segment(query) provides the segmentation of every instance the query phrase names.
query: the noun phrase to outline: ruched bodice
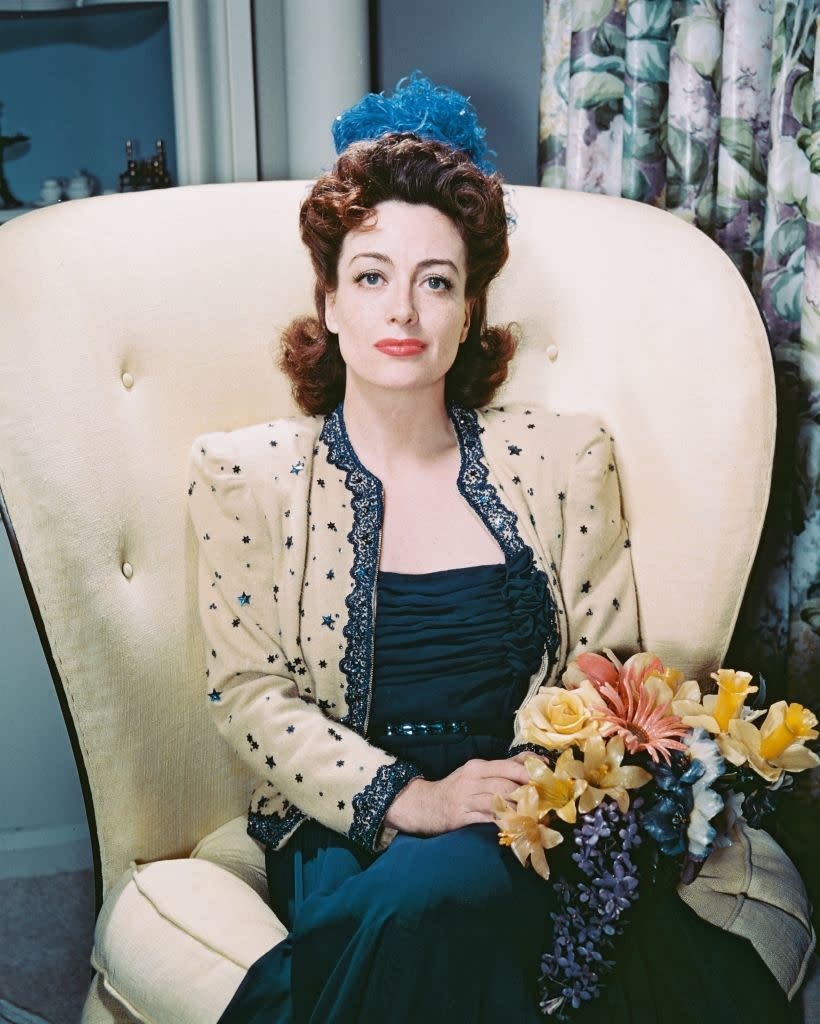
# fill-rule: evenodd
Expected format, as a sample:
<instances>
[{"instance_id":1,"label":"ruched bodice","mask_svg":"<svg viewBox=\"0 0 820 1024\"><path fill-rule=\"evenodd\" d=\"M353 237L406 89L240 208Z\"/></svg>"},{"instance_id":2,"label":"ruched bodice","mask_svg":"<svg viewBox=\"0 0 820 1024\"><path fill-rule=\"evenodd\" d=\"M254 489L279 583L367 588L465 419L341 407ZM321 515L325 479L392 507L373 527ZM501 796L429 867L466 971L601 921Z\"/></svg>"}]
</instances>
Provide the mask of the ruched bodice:
<instances>
[{"instance_id":1,"label":"ruched bodice","mask_svg":"<svg viewBox=\"0 0 820 1024\"><path fill-rule=\"evenodd\" d=\"M530 676L538 669L545 647L548 619L548 596L533 569L532 556L526 550L508 563L475 566L422 574L380 572L378 582L373 691L368 735L373 743L416 762L430 779L441 778L472 757L491 758L504 756L513 737L513 716L524 695Z\"/></svg>"}]
</instances>

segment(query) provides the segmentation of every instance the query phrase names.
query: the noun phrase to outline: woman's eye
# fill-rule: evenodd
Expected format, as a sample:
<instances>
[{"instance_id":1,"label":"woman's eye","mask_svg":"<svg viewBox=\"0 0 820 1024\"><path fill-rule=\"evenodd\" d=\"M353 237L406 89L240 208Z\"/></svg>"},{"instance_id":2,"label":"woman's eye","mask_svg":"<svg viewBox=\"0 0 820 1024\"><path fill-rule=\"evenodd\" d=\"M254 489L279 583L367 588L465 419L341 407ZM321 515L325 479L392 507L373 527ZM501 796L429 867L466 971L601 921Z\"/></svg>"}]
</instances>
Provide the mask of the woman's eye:
<instances>
[{"instance_id":1,"label":"woman's eye","mask_svg":"<svg viewBox=\"0 0 820 1024\"><path fill-rule=\"evenodd\" d=\"M451 289L451 283L444 277L435 275L426 279L430 290L437 291L445 291Z\"/></svg>"},{"instance_id":2,"label":"woman's eye","mask_svg":"<svg viewBox=\"0 0 820 1024\"><path fill-rule=\"evenodd\" d=\"M364 283L368 286L375 286L379 284L382 279L381 273L376 271L369 271L362 274L358 275L356 279L357 283Z\"/></svg>"}]
</instances>

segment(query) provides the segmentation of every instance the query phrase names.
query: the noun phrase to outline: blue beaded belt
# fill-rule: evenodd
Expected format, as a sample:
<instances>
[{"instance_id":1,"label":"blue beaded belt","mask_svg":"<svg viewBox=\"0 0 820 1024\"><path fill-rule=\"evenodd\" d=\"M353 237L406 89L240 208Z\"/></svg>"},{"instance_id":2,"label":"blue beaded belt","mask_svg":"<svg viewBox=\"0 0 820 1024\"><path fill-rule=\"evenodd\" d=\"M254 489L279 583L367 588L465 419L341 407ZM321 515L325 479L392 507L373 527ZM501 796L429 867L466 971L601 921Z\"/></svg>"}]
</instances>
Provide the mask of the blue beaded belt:
<instances>
[{"instance_id":1,"label":"blue beaded belt","mask_svg":"<svg viewBox=\"0 0 820 1024\"><path fill-rule=\"evenodd\" d=\"M370 724L369 736L386 737L426 737L479 735L511 738L511 730L496 719L446 720L392 722L388 721L376 721Z\"/></svg>"}]
</instances>

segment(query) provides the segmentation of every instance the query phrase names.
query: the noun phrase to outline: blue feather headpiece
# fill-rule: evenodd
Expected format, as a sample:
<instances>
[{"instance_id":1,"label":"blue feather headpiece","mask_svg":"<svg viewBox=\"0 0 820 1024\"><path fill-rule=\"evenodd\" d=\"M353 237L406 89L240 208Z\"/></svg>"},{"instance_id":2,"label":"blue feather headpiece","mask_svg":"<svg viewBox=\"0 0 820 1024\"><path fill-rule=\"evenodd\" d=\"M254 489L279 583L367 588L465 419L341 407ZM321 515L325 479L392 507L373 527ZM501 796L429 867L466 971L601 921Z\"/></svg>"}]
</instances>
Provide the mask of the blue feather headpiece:
<instances>
[{"instance_id":1,"label":"blue feather headpiece","mask_svg":"<svg viewBox=\"0 0 820 1024\"><path fill-rule=\"evenodd\" d=\"M336 117L331 127L337 154L341 154L353 142L376 139L388 133L410 132L426 139L434 139L467 153L475 165L486 174L494 173L495 167L490 157L497 155L487 147L485 140L486 130L479 125L476 111L469 99L453 89L435 85L418 70L399 81L392 96L388 97L383 93L369 93L356 104Z\"/></svg>"}]
</instances>

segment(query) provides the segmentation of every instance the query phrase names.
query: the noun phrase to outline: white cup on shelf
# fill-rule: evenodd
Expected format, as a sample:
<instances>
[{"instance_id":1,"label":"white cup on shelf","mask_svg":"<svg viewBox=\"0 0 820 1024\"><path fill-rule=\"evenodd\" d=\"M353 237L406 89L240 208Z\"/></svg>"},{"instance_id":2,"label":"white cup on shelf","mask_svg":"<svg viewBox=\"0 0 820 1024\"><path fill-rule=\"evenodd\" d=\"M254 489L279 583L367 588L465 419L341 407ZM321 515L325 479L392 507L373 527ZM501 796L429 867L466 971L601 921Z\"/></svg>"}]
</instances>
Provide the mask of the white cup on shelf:
<instances>
[{"instance_id":1,"label":"white cup on shelf","mask_svg":"<svg viewBox=\"0 0 820 1024\"><path fill-rule=\"evenodd\" d=\"M55 178L47 178L42 183L40 191L40 198L43 204L51 204L60 201L62 197L62 185L59 179Z\"/></svg>"}]
</instances>

